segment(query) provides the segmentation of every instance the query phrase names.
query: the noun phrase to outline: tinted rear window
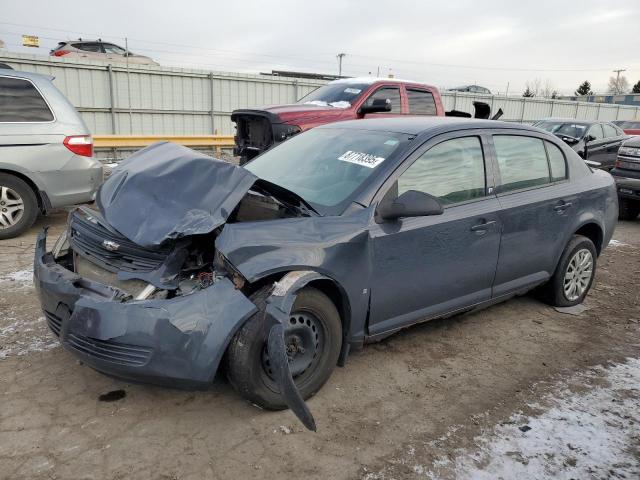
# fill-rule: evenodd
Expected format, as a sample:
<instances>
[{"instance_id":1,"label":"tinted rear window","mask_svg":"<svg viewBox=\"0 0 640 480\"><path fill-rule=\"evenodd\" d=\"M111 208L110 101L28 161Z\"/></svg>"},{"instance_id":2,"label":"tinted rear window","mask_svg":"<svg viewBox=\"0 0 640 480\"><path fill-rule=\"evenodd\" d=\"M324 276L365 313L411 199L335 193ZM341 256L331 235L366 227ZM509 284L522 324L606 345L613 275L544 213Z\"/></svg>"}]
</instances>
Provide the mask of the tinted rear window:
<instances>
[{"instance_id":1,"label":"tinted rear window","mask_svg":"<svg viewBox=\"0 0 640 480\"><path fill-rule=\"evenodd\" d=\"M47 104L33 84L27 80L7 77L0 77L0 122L48 122L54 119L53 115Z\"/></svg>"},{"instance_id":2,"label":"tinted rear window","mask_svg":"<svg viewBox=\"0 0 640 480\"><path fill-rule=\"evenodd\" d=\"M436 107L434 98L431 93L426 91L408 88L406 91L409 105L409 113L413 115L436 115Z\"/></svg>"}]
</instances>

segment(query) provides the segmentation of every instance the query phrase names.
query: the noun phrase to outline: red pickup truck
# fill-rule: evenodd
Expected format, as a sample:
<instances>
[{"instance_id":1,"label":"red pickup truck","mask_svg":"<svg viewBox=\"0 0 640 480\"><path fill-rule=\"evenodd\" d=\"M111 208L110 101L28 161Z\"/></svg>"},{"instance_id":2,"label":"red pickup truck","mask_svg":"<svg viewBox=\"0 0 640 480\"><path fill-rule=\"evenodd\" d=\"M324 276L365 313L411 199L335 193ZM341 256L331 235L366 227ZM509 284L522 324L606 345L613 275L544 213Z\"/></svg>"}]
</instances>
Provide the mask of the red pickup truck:
<instances>
[{"instance_id":1,"label":"red pickup truck","mask_svg":"<svg viewBox=\"0 0 640 480\"><path fill-rule=\"evenodd\" d=\"M447 115L472 117L471 114L453 111L445 113L439 92L436 87L414 82L388 78L347 78L333 81L312 92L294 104L265 107L261 109L240 109L232 112L231 118L236 124L236 130L234 154L240 156L240 165L244 164L260 153L296 134L319 125L345 120L402 115L421 115L442 116ZM476 109L475 117L488 118L490 113L489 105L479 102L474 102Z\"/></svg>"}]
</instances>

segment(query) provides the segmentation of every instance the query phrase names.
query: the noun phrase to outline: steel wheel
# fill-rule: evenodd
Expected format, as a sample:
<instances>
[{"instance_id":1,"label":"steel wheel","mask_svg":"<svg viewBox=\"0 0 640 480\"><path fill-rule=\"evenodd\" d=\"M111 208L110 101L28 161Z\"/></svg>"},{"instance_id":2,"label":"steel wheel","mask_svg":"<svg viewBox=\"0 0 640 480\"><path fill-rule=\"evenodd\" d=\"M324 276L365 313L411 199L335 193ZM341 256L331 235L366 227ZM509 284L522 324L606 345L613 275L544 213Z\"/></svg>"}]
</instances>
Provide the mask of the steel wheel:
<instances>
[{"instance_id":1,"label":"steel wheel","mask_svg":"<svg viewBox=\"0 0 640 480\"><path fill-rule=\"evenodd\" d=\"M14 189L4 186L0 186L0 230L7 229L16 225L22 218L25 212L24 201L20 195Z\"/></svg>"},{"instance_id":2,"label":"steel wheel","mask_svg":"<svg viewBox=\"0 0 640 480\"><path fill-rule=\"evenodd\" d=\"M285 343L292 377L298 381L307 371L311 372L317 361L319 351L322 349L324 340L324 330L321 323L313 313L305 311L293 312L290 317L289 324L285 332ZM263 351L262 360L263 368L270 378L274 378L271 368L268 353L265 345Z\"/></svg>"},{"instance_id":3,"label":"steel wheel","mask_svg":"<svg viewBox=\"0 0 640 480\"><path fill-rule=\"evenodd\" d=\"M591 253L588 249L581 249L576 252L568 263L564 278L563 287L565 297L570 301L575 301L583 295L589 286L593 272L593 257Z\"/></svg>"}]
</instances>

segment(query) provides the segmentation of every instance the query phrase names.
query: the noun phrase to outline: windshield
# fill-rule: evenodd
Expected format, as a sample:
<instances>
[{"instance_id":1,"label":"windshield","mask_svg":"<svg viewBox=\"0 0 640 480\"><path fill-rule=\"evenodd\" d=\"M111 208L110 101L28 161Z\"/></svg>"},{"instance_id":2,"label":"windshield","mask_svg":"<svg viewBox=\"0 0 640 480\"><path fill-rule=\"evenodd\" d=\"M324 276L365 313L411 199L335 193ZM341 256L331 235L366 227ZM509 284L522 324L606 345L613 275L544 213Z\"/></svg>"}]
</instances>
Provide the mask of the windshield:
<instances>
[{"instance_id":1,"label":"windshield","mask_svg":"<svg viewBox=\"0 0 640 480\"><path fill-rule=\"evenodd\" d=\"M297 102L300 104L309 104L321 106L330 106L338 108L349 108L355 100L360 97L362 93L369 87L369 84L345 83L337 83L323 86L310 93Z\"/></svg>"},{"instance_id":2,"label":"windshield","mask_svg":"<svg viewBox=\"0 0 640 480\"><path fill-rule=\"evenodd\" d=\"M570 122L554 122L544 121L536 124L534 126L545 130L558 136L564 135L579 139L583 137L589 125Z\"/></svg>"},{"instance_id":3,"label":"windshield","mask_svg":"<svg viewBox=\"0 0 640 480\"><path fill-rule=\"evenodd\" d=\"M341 213L344 209L354 193L366 180L384 162L409 138L408 134L363 130L323 128L311 130L298 135L261 155L244 167L258 177L285 188L295 193L311 205L315 210L324 215Z\"/></svg>"}]
</instances>

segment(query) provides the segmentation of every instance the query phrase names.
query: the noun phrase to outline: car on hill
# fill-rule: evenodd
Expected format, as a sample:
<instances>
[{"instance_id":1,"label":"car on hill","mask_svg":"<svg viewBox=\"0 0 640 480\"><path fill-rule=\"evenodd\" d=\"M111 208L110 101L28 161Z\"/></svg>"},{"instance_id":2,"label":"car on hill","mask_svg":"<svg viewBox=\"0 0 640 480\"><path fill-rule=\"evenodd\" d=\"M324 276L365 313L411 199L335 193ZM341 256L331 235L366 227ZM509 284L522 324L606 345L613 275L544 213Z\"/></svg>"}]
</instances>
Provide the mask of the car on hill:
<instances>
[{"instance_id":1,"label":"car on hill","mask_svg":"<svg viewBox=\"0 0 640 480\"><path fill-rule=\"evenodd\" d=\"M119 165L97 193L97 210L82 208L71 213L67 230L48 251L45 231L38 238L34 260L35 282L48 325L66 348L89 366L117 377L183 387L208 387L222 364L232 386L248 401L267 409L291 408L309 429L316 429L314 420L304 401L321 389L337 364L344 365L351 351L418 323L494 304L535 289L552 306L573 306L583 301L593 283L598 257L612 238L619 209L612 175L591 168L555 135L524 125L492 121L419 117L395 117L325 124L296 136L241 167L165 142L143 149Z\"/></svg>"},{"instance_id":2,"label":"car on hill","mask_svg":"<svg viewBox=\"0 0 640 480\"><path fill-rule=\"evenodd\" d=\"M102 164L93 158L93 142L91 134L77 111L52 82L53 77L32 73L3 69L0 73L0 240L18 236L31 226L39 214L61 207L92 201L95 193L103 179Z\"/></svg>"},{"instance_id":3,"label":"car on hill","mask_svg":"<svg viewBox=\"0 0 640 480\"><path fill-rule=\"evenodd\" d=\"M50 51L50 56L69 58L78 58L108 62L125 63L145 65L160 65L149 57L142 55L135 54L116 44L99 40L87 40L79 39L77 40L63 41L58 43L56 47Z\"/></svg>"},{"instance_id":4,"label":"car on hill","mask_svg":"<svg viewBox=\"0 0 640 480\"><path fill-rule=\"evenodd\" d=\"M572 119L556 119L550 118L537 121L533 126L546 130L560 138L577 152L579 156L588 161L594 166L609 170L614 167L619 147L628 137L622 129L610 122L576 120Z\"/></svg>"}]
</instances>

